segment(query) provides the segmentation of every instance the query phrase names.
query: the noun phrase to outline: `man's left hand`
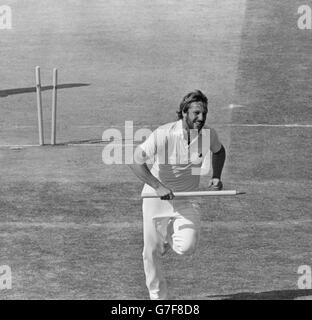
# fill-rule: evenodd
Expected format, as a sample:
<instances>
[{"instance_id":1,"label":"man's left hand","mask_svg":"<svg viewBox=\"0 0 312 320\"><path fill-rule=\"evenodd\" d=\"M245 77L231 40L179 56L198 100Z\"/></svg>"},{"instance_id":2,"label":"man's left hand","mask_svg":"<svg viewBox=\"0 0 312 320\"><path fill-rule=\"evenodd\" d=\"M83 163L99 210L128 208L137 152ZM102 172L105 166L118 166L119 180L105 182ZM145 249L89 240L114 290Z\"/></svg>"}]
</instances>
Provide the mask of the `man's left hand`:
<instances>
[{"instance_id":1,"label":"man's left hand","mask_svg":"<svg viewBox=\"0 0 312 320\"><path fill-rule=\"evenodd\" d=\"M223 184L221 180L217 178L214 178L210 180L208 187L210 189L213 191L218 191L223 189Z\"/></svg>"}]
</instances>

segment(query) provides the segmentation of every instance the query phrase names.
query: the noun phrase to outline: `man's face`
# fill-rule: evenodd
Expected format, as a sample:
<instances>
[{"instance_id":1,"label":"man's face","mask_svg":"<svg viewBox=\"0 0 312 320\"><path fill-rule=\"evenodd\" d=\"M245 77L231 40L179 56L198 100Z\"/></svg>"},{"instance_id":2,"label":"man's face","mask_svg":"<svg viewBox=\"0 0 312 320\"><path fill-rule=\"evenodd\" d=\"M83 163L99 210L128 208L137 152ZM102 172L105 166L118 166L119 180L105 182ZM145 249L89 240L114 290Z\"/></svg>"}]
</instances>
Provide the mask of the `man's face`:
<instances>
[{"instance_id":1,"label":"man's face","mask_svg":"<svg viewBox=\"0 0 312 320\"><path fill-rule=\"evenodd\" d=\"M207 114L207 110L202 102L192 102L187 112L183 114L183 119L189 129L196 129L200 131L204 125L206 120Z\"/></svg>"}]
</instances>

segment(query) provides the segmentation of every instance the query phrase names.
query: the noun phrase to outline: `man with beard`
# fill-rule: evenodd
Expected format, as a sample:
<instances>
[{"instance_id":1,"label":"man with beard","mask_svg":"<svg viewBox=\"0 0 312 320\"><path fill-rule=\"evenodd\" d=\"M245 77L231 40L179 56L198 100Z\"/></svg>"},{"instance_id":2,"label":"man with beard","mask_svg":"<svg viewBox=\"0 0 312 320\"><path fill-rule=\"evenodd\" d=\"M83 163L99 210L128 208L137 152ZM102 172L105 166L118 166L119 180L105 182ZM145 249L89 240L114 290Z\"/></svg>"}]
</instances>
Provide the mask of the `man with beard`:
<instances>
[{"instance_id":1,"label":"man with beard","mask_svg":"<svg viewBox=\"0 0 312 320\"><path fill-rule=\"evenodd\" d=\"M205 126L208 109L208 99L201 91L197 90L186 95L183 99L177 112L179 120L160 126L135 150L135 164L130 166L134 173L145 183L142 194L151 193L157 194L160 198L143 198L143 213L144 243L143 256L144 268L149 295L152 300L167 299L167 285L160 264L159 258L171 247L176 253L181 255L193 253L198 242L200 225L200 213L198 203L191 199L174 200L174 192L199 190L200 175L208 172L207 163L210 168L210 150L212 154L212 178L208 185L214 190L222 190L221 174L225 160L225 149L219 140L215 130ZM151 171L147 164L152 164Z\"/></svg>"}]
</instances>

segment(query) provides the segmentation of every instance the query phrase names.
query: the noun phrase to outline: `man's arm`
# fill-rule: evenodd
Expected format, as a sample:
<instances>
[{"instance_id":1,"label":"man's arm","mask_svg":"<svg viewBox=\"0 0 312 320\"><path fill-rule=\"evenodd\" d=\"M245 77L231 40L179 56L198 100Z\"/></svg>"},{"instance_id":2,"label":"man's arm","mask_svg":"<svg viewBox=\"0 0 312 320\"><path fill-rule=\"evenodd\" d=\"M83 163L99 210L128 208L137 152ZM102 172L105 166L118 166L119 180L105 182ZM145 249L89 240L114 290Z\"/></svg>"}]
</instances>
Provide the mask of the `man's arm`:
<instances>
[{"instance_id":1,"label":"man's arm","mask_svg":"<svg viewBox=\"0 0 312 320\"><path fill-rule=\"evenodd\" d=\"M212 179L210 182L210 186L220 191L223 187L221 180L221 176L225 161L226 157L226 152L224 147L219 140L216 131L213 129L211 129L211 141L212 163L212 168L213 172L212 175Z\"/></svg>"},{"instance_id":2,"label":"man's arm","mask_svg":"<svg viewBox=\"0 0 312 320\"><path fill-rule=\"evenodd\" d=\"M140 180L154 188L158 196L159 195L160 196L162 200L169 200L173 199L174 196L172 190L171 190L165 186L151 173L147 165L144 161L144 157L145 153L140 147L138 147L135 152L134 157L134 164L130 164L129 166L134 173Z\"/></svg>"}]
</instances>

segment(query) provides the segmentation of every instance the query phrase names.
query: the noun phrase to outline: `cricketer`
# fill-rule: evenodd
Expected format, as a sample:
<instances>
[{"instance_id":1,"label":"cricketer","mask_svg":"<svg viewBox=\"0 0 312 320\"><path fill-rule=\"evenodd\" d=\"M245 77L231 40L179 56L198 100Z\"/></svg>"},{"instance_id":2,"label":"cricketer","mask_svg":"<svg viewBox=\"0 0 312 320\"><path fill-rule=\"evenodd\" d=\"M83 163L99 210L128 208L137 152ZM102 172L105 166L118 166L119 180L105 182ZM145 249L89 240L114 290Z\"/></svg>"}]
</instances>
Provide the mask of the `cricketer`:
<instances>
[{"instance_id":1,"label":"cricketer","mask_svg":"<svg viewBox=\"0 0 312 320\"><path fill-rule=\"evenodd\" d=\"M184 97L177 112L178 120L158 127L136 150L134 156L134 164L129 165L136 176L145 183L141 194L156 193L160 198L144 198L142 207L143 211L143 232L144 238L143 261L147 287L151 300L161 300L168 299L166 280L162 271L160 261L161 256L170 248L179 255L192 254L198 244L200 228L200 206L194 199L184 198L180 199L174 198L174 192L183 191L198 191L201 173L206 163L210 163L211 155L212 176L208 186L213 190L221 190L223 186L221 180L221 176L226 156L225 148L221 143L215 130L205 125L208 109L208 99L201 91L195 90ZM150 169L148 164L153 164Z\"/></svg>"}]
</instances>

